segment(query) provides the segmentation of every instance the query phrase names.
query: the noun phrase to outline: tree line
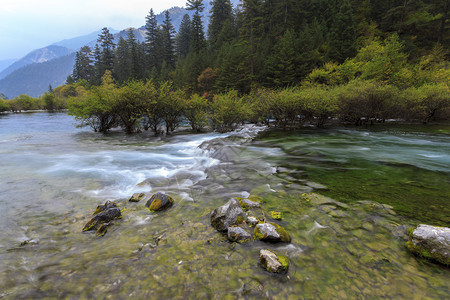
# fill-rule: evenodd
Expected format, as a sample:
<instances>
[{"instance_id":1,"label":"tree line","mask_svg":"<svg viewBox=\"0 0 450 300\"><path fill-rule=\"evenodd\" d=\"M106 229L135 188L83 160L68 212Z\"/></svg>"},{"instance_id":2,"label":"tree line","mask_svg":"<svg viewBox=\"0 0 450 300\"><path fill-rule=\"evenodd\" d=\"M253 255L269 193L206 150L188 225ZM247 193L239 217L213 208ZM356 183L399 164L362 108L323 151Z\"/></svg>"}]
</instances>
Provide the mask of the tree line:
<instances>
[{"instance_id":1,"label":"tree line","mask_svg":"<svg viewBox=\"0 0 450 300\"><path fill-rule=\"evenodd\" d=\"M175 120L200 118L199 124L191 125L195 130L207 126L220 130L229 130L244 119L259 122L270 120L284 129L295 128L305 122L312 122L321 127L330 117L357 124L396 118L425 121L449 118L449 67L448 58L449 32L448 15L449 1L415 0L332 0L243 0L237 8L233 8L229 0L213 0L208 29L201 22L204 6L202 0L187 0L187 8L195 12L192 18L185 14L177 34L171 23L170 14L166 10L164 24L158 25L152 9L146 17L144 42L138 42L132 30L128 30L126 39L120 38L116 46L108 29L104 28L94 49L83 47L77 54L74 69L66 84L55 89L56 98L68 99L70 111L88 125L91 114L81 108L96 102L117 111L126 110L118 107L132 102L133 97L148 96L147 103L131 113L132 124L111 111L112 118L104 118L106 124L123 127L128 132L149 129L159 133L163 124L169 124L165 131L170 132L178 123L162 116L163 107L169 107L171 100L179 106ZM105 73L110 80L109 91L103 87ZM107 131L111 126L94 125L98 131ZM191 106L202 108L194 113L186 108ZM231 107L239 108L231 112Z\"/></svg>"}]
</instances>

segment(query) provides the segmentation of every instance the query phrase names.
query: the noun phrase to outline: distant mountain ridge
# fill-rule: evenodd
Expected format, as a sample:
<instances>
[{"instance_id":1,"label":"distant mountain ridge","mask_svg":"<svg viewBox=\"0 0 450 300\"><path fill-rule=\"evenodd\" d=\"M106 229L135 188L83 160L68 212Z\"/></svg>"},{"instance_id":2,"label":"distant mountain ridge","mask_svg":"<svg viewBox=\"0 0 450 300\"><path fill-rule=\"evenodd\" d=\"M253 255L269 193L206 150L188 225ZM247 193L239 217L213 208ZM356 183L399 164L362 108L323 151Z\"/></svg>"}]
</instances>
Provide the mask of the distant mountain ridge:
<instances>
[{"instance_id":1,"label":"distant mountain ridge","mask_svg":"<svg viewBox=\"0 0 450 300\"><path fill-rule=\"evenodd\" d=\"M52 45L50 46L35 50L31 52L21 59L16 61L8 67L3 70L0 74L0 79L2 79L16 70L29 64L46 62L56 58L70 54L71 51L68 48L59 46Z\"/></svg>"},{"instance_id":2,"label":"distant mountain ridge","mask_svg":"<svg viewBox=\"0 0 450 300\"><path fill-rule=\"evenodd\" d=\"M75 60L75 51L74 53L41 63L34 63L23 67L13 72L0 81L0 93L2 93L11 99L21 94L26 94L36 98L49 89L49 83L54 87L58 86L64 83L68 75L66 74L71 74Z\"/></svg>"},{"instance_id":3,"label":"distant mountain ridge","mask_svg":"<svg viewBox=\"0 0 450 300\"><path fill-rule=\"evenodd\" d=\"M74 62L75 53L83 46L87 45L93 48L96 44L98 35L101 30L85 35L60 41L46 47L32 51L24 57L16 61L0 72L0 92L11 98L13 98L21 94L25 93L31 96L36 97L47 91L49 83L55 87L64 83L67 77L72 73ZM178 7L173 7L168 9L175 29L177 32L185 14L193 16L194 12ZM203 14L203 20L206 35L211 7L210 0L204 1L205 7ZM127 30L119 31L109 28L110 32L114 34L114 42L117 43L122 36L125 40L127 36ZM145 25L133 31L138 41L143 42L145 38ZM165 18L163 11L156 16L158 24L161 24ZM230 0L234 7L238 6L239 0ZM68 67L69 62L72 62L72 67Z\"/></svg>"}]
</instances>

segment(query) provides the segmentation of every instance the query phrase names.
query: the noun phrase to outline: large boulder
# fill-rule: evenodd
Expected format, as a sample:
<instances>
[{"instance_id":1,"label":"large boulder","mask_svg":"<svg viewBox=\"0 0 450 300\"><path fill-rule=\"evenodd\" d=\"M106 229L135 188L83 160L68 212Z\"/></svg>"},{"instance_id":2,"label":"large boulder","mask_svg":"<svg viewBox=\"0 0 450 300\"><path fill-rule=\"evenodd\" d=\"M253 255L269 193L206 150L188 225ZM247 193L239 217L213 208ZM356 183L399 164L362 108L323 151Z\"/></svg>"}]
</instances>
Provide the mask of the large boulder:
<instances>
[{"instance_id":1,"label":"large boulder","mask_svg":"<svg viewBox=\"0 0 450 300\"><path fill-rule=\"evenodd\" d=\"M149 210L154 211L159 211L164 210L173 206L174 200L169 196L163 193L159 192L155 194L147 201L146 206Z\"/></svg>"},{"instance_id":2,"label":"large boulder","mask_svg":"<svg viewBox=\"0 0 450 300\"><path fill-rule=\"evenodd\" d=\"M227 231L230 226L235 225L241 223L245 220L247 216L240 206L239 201L235 199L232 199L224 205L217 208L212 212L210 217L212 226L217 230L222 232Z\"/></svg>"},{"instance_id":3,"label":"large boulder","mask_svg":"<svg viewBox=\"0 0 450 300\"><path fill-rule=\"evenodd\" d=\"M409 250L417 255L430 259L448 266L450 266L450 228L444 227L438 227L421 224L414 229L410 234L409 240L406 244L406 246Z\"/></svg>"},{"instance_id":4,"label":"large boulder","mask_svg":"<svg viewBox=\"0 0 450 300\"><path fill-rule=\"evenodd\" d=\"M274 252L270 250L266 250L262 249L260 251L259 260L262 267L268 271L274 273L283 273L287 271L289 267L289 259L285 256L279 255Z\"/></svg>"},{"instance_id":5,"label":"large boulder","mask_svg":"<svg viewBox=\"0 0 450 300\"><path fill-rule=\"evenodd\" d=\"M228 239L232 242L244 242L249 240L252 238L251 234L244 230L243 228L239 227L229 227L228 230L227 235Z\"/></svg>"},{"instance_id":6,"label":"large boulder","mask_svg":"<svg viewBox=\"0 0 450 300\"><path fill-rule=\"evenodd\" d=\"M263 241L272 242L290 242L291 238L287 231L282 227L277 224L273 223L261 223L256 225L254 232L255 238Z\"/></svg>"}]
</instances>

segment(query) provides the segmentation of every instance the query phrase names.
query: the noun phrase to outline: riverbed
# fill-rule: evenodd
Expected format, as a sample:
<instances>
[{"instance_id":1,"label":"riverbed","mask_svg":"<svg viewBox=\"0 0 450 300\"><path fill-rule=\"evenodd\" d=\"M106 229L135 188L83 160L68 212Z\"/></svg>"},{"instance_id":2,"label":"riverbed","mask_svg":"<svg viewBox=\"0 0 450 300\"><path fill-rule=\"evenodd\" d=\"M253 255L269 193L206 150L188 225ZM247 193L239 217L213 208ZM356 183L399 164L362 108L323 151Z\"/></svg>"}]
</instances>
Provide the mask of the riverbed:
<instances>
[{"instance_id":1,"label":"riverbed","mask_svg":"<svg viewBox=\"0 0 450 300\"><path fill-rule=\"evenodd\" d=\"M404 247L407 227L423 222L448 226L449 158L450 134L438 128L431 130L416 127L398 128L341 128L322 130L308 128L291 134L248 126L242 132L225 134L211 133L192 134L187 131L166 137L155 137L150 133L131 135L115 132L105 135L92 132L87 128L76 128L73 118L63 113L32 113L0 116L0 283L0 296L8 299L27 298L100 298L109 299L178 298L205 299L242 298L309 299L382 298L400 299L447 298L450 291L450 272L447 268L413 256ZM282 221L276 221L292 235L292 244L272 244L256 241L240 244L231 243L210 225L209 216L212 210L234 197L254 196L262 203L264 210L282 212ZM124 213L101 239L91 233L82 233L82 229L97 206L108 200L116 201ZM153 213L145 209L145 203L131 203L127 200L134 192L168 192L175 200L175 206L165 212ZM290 268L288 274L276 275L268 273L258 265L259 249L272 249L290 258Z\"/></svg>"}]
</instances>

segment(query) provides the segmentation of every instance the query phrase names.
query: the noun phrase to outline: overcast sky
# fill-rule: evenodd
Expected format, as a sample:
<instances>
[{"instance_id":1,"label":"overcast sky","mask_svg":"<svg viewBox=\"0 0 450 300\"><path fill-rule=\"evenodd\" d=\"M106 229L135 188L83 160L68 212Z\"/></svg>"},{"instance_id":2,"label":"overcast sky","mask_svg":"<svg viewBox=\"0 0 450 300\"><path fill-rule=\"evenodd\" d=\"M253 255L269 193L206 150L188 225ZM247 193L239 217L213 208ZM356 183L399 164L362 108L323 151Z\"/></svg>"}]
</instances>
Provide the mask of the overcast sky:
<instances>
[{"instance_id":1,"label":"overcast sky","mask_svg":"<svg viewBox=\"0 0 450 300\"><path fill-rule=\"evenodd\" d=\"M151 7L157 13L174 6L185 6L186 0L0 0L0 60L22 57L32 50L43 47L61 40L88 34L104 27L109 27L119 30L131 27L139 27L145 24L145 18Z\"/></svg>"}]
</instances>

